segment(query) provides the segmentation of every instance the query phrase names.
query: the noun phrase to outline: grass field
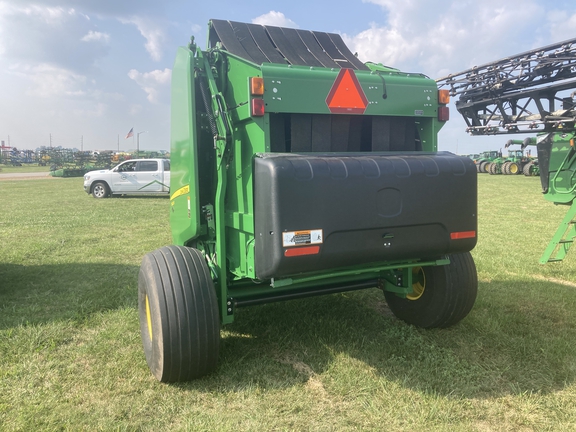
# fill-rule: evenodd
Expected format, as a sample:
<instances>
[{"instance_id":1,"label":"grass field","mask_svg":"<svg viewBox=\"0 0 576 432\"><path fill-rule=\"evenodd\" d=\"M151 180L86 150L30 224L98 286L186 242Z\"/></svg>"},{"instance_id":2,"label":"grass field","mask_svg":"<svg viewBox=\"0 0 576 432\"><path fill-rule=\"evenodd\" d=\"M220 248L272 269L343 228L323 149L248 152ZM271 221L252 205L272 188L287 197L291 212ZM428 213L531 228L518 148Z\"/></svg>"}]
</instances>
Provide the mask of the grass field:
<instances>
[{"instance_id":1,"label":"grass field","mask_svg":"<svg viewBox=\"0 0 576 432\"><path fill-rule=\"evenodd\" d=\"M48 173L51 168L48 166L39 166L35 164L33 166L32 164L21 166L15 166L0 164L0 173L4 173L4 174L8 173L31 172L44 172Z\"/></svg>"},{"instance_id":2,"label":"grass field","mask_svg":"<svg viewBox=\"0 0 576 432\"><path fill-rule=\"evenodd\" d=\"M149 373L141 347L137 309L137 273L143 254L170 242L167 198L116 198L97 201L82 191L82 178L0 181L0 430L317 430L456 431L563 431L576 429L576 249L564 262L540 266L537 261L567 209L553 206L541 197L538 178L479 175L479 244L473 252L479 275L479 296L469 317L450 329L425 331L401 323L390 314L380 291L372 290L239 309L235 323L223 328L220 361L217 373L195 382L175 385L159 384Z\"/></svg>"}]
</instances>

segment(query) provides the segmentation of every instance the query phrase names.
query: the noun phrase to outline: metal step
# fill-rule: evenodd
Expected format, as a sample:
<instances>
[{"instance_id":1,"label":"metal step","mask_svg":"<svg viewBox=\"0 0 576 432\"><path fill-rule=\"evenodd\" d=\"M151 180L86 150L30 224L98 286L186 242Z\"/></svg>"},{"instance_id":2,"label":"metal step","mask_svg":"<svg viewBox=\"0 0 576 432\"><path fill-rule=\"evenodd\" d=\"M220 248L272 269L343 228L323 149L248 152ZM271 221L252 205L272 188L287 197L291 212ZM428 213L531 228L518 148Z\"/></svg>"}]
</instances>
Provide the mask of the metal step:
<instances>
[{"instance_id":1,"label":"metal step","mask_svg":"<svg viewBox=\"0 0 576 432\"><path fill-rule=\"evenodd\" d=\"M576 238L576 201L573 201L568 211L563 220L560 224L553 237L547 247L539 262L543 264L551 262L558 262L563 260L567 254L572 244Z\"/></svg>"}]
</instances>

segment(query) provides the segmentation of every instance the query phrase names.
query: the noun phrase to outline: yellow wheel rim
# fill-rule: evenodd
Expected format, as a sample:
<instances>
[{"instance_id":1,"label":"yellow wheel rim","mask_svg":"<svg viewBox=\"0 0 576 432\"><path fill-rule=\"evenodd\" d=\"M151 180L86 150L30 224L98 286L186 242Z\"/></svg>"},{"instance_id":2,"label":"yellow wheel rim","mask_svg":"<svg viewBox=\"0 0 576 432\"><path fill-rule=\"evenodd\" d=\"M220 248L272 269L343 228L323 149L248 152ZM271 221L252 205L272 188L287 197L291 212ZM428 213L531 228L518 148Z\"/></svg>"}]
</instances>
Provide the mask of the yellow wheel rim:
<instances>
[{"instance_id":1,"label":"yellow wheel rim","mask_svg":"<svg viewBox=\"0 0 576 432\"><path fill-rule=\"evenodd\" d=\"M514 174L516 174L518 171L518 165L514 164L511 164L510 168L510 172Z\"/></svg>"},{"instance_id":2,"label":"yellow wheel rim","mask_svg":"<svg viewBox=\"0 0 576 432\"><path fill-rule=\"evenodd\" d=\"M153 338L151 316L150 308L148 296L146 294L145 300L146 314L148 331L150 339L151 341Z\"/></svg>"},{"instance_id":3,"label":"yellow wheel rim","mask_svg":"<svg viewBox=\"0 0 576 432\"><path fill-rule=\"evenodd\" d=\"M411 300L418 300L423 294L425 290L426 282L425 274L422 267L417 267L412 269L412 275L413 281L412 286L413 292L405 297L408 299Z\"/></svg>"}]
</instances>

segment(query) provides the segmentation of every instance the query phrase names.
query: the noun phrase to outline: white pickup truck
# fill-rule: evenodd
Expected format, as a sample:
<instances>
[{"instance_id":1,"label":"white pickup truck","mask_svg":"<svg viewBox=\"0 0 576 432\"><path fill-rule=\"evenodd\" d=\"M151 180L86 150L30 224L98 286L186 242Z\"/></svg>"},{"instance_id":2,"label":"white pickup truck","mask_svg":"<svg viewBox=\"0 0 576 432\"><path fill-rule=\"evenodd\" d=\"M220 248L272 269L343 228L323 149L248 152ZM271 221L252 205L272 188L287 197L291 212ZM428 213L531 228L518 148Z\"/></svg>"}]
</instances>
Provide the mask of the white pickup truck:
<instances>
[{"instance_id":1,"label":"white pickup truck","mask_svg":"<svg viewBox=\"0 0 576 432\"><path fill-rule=\"evenodd\" d=\"M84 175L84 189L88 194L92 194L95 198L104 198L112 195L133 194L169 194L170 186L170 161L167 159L134 159L123 162L110 170L102 170L90 171Z\"/></svg>"}]
</instances>

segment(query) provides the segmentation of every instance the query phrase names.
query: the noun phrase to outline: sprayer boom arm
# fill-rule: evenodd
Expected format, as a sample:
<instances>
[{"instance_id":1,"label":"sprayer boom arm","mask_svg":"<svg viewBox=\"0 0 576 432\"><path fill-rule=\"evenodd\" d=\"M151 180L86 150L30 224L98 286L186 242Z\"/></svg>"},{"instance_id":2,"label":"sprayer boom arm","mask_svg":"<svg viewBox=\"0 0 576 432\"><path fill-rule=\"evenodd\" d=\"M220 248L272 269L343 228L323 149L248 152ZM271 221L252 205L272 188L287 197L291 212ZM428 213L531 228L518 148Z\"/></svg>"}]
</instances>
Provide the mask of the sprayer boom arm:
<instances>
[{"instance_id":1,"label":"sprayer boom arm","mask_svg":"<svg viewBox=\"0 0 576 432\"><path fill-rule=\"evenodd\" d=\"M440 88L448 88L452 97L458 96L456 107L467 123L467 131L473 135L550 132L560 129L564 131L575 130L576 114L573 89L576 89L576 38L529 51L457 73L436 80Z\"/></svg>"}]
</instances>

